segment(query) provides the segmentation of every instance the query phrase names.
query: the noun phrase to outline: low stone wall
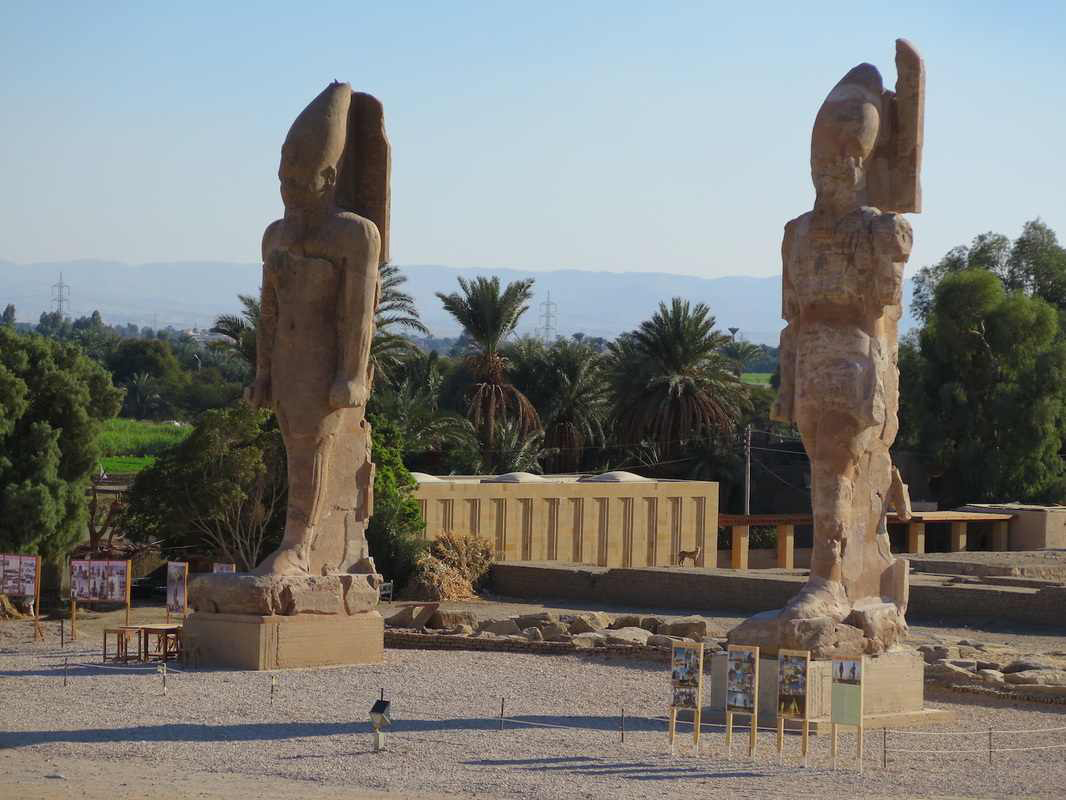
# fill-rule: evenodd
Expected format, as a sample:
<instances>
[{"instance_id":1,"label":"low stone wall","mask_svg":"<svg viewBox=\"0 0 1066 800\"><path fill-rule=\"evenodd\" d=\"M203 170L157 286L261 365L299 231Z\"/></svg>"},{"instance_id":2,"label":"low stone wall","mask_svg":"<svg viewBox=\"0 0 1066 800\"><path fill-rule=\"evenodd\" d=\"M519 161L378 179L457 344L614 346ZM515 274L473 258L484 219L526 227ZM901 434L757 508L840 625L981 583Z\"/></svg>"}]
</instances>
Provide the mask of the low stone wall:
<instances>
[{"instance_id":1,"label":"low stone wall","mask_svg":"<svg viewBox=\"0 0 1066 800\"><path fill-rule=\"evenodd\" d=\"M502 596L561 600L578 604L604 604L645 608L666 608L753 613L782 607L806 581L805 576L778 572L753 573L749 571L715 570L688 568L650 568L634 569L552 565L536 562L495 564L492 568L493 591ZM1058 586L1044 588L989 586L974 584L935 585L912 582L908 615L913 619L990 619L1062 629L1066 624L1062 609L1066 607L1066 587Z\"/></svg>"},{"instance_id":2,"label":"low stone wall","mask_svg":"<svg viewBox=\"0 0 1066 800\"><path fill-rule=\"evenodd\" d=\"M412 631L387 630L385 632L385 648L390 649L415 649L480 651L525 653L541 655L577 655L610 659L615 658L669 664L671 655L669 648L625 645L601 645L594 648L579 649L569 642L520 641L503 638L487 638L452 635L437 633L419 633Z\"/></svg>"}]
</instances>

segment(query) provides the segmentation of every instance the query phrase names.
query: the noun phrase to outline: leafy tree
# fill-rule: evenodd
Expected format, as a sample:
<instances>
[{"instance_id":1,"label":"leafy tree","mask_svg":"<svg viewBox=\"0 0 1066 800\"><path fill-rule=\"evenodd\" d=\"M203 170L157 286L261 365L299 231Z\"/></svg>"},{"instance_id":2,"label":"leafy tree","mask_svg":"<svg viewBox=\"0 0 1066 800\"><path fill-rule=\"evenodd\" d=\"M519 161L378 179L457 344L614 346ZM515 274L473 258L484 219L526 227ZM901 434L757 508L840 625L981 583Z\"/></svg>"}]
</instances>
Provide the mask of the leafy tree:
<instances>
[{"instance_id":1,"label":"leafy tree","mask_svg":"<svg viewBox=\"0 0 1066 800\"><path fill-rule=\"evenodd\" d=\"M418 504L412 495L416 484L403 463L404 436L396 426L380 416L374 415L370 417L373 434L372 454L375 465L374 494L374 512L370 519L366 533L369 549L379 572L396 583L398 589L402 587L414 573L417 560L425 546L422 536L424 524Z\"/></svg>"},{"instance_id":2,"label":"leafy tree","mask_svg":"<svg viewBox=\"0 0 1066 800\"><path fill-rule=\"evenodd\" d=\"M680 298L674 298L670 306L662 302L653 318L643 322L637 330L621 336L609 346L608 374L613 396L613 414L619 434L625 442L635 444L646 438L657 443L664 455L670 455L679 444L713 430L727 430L733 427L748 402L747 390L734 373L729 363L719 351L729 338L715 329L715 319L703 303L693 306Z\"/></svg>"},{"instance_id":3,"label":"leafy tree","mask_svg":"<svg viewBox=\"0 0 1066 800\"><path fill-rule=\"evenodd\" d=\"M16 310L14 305L9 303L5 306L0 323L1 324L8 327L14 327L16 319Z\"/></svg>"},{"instance_id":4,"label":"leafy tree","mask_svg":"<svg viewBox=\"0 0 1066 800\"><path fill-rule=\"evenodd\" d=\"M114 388L106 372L83 355L78 347L33 335L22 335L5 326L0 326L0 550L41 554L47 557L59 557L82 536L85 527L88 478L99 457L96 439L102 421L113 417L119 409L122 393Z\"/></svg>"},{"instance_id":5,"label":"leafy tree","mask_svg":"<svg viewBox=\"0 0 1066 800\"><path fill-rule=\"evenodd\" d=\"M184 555L191 553L211 554L237 564L239 570L250 570L279 543L284 529L287 492L285 448L272 413L254 410L242 402L228 408L206 411L186 440L159 457L156 463L139 473L130 489L124 527L132 541L160 540L164 553Z\"/></svg>"},{"instance_id":6,"label":"leafy tree","mask_svg":"<svg viewBox=\"0 0 1066 800\"><path fill-rule=\"evenodd\" d=\"M497 426L506 418L514 419L523 433L540 428L540 420L532 404L506 377L507 362L501 351L504 341L514 330L521 316L527 311L532 292L533 278L512 282L501 292L499 277L489 278L479 277L469 282L462 278L458 279L462 293L437 293L445 308L463 327L471 342L466 364L475 381L468 399L468 415L477 430L485 453L495 448Z\"/></svg>"},{"instance_id":7,"label":"leafy tree","mask_svg":"<svg viewBox=\"0 0 1066 800\"><path fill-rule=\"evenodd\" d=\"M129 339L122 341L108 359L108 366L117 385L127 385L137 374L145 374L158 381L173 381L179 378L181 369L169 343L154 339Z\"/></svg>"},{"instance_id":8,"label":"leafy tree","mask_svg":"<svg viewBox=\"0 0 1066 800\"><path fill-rule=\"evenodd\" d=\"M900 363L903 380L904 436L934 456L941 502L949 506L969 502L1017 500L1059 502L1066 499L1066 472L1061 454L1066 425L1066 346L1055 309L1043 299L1017 291L1007 291L994 270L969 269L946 275L938 284L918 344L903 342Z\"/></svg>"}]
</instances>

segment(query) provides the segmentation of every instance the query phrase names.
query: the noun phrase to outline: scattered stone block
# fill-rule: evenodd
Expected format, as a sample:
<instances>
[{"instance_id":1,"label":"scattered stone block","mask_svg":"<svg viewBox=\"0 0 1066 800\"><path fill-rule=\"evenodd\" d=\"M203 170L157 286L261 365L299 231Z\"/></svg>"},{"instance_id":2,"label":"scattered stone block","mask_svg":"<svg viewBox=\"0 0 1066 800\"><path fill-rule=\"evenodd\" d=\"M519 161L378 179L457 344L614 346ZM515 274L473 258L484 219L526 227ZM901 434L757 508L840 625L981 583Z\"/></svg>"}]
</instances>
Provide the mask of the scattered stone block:
<instances>
[{"instance_id":1,"label":"scattered stone block","mask_svg":"<svg viewBox=\"0 0 1066 800\"><path fill-rule=\"evenodd\" d=\"M1006 675L1026 671L1049 669L1056 669L1058 665L1048 660L1044 659L1029 657L1015 659L1004 666L1001 671Z\"/></svg>"},{"instance_id":2,"label":"scattered stone block","mask_svg":"<svg viewBox=\"0 0 1066 800\"><path fill-rule=\"evenodd\" d=\"M613 630L632 627L637 628L641 627L641 616L632 614L626 614L615 617L608 627Z\"/></svg>"},{"instance_id":3,"label":"scattered stone block","mask_svg":"<svg viewBox=\"0 0 1066 800\"><path fill-rule=\"evenodd\" d=\"M460 625L465 625L475 628L478 624L477 618L474 613L465 611L452 611L439 609L435 611L426 624L425 627L433 629L450 629Z\"/></svg>"},{"instance_id":4,"label":"scattered stone block","mask_svg":"<svg viewBox=\"0 0 1066 800\"><path fill-rule=\"evenodd\" d=\"M1002 672L994 669L979 669L977 674L985 682L993 684L1004 684L1004 676Z\"/></svg>"},{"instance_id":5,"label":"scattered stone block","mask_svg":"<svg viewBox=\"0 0 1066 800\"><path fill-rule=\"evenodd\" d=\"M652 634L642 628L634 626L610 630L606 632L606 643L613 644L646 645L649 639Z\"/></svg>"},{"instance_id":6,"label":"scattered stone block","mask_svg":"<svg viewBox=\"0 0 1066 800\"><path fill-rule=\"evenodd\" d=\"M593 631L589 632L585 632L574 635L571 640L574 647L578 649L590 649L596 647L603 647L606 643L606 635L598 631Z\"/></svg>"},{"instance_id":7,"label":"scattered stone block","mask_svg":"<svg viewBox=\"0 0 1066 800\"><path fill-rule=\"evenodd\" d=\"M697 641L705 640L708 632L706 619L696 616L692 616L665 623L659 627L658 633L673 636L685 637Z\"/></svg>"},{"instance_id":8,"label":"scattered stone block","mask_svg":"<svg viewBox=\"0 0 1066 800\"><path fill-rule=\"evenodd\" d=\"M570 631L575 634L590 633L606 629L610 625L611 619L605 612L589 612L577 615L570 624Z\"/></svg>"},{"instance_id":9,"label":"scattered stone block","mask_svg":"<svg viewBox=\"0 0 1066 800\"><path fill-rule=\"evenodd\" d=\"M1031 669L1004 674L1004 678L1007 683L1018 685L1031 685L1066 686L1066 670L1056 669Z\"/></svg>"},{"instance_id":10,"label":"scattered stone block","mask_svg":"<svg viewBox=\"0 0 1066 800\"><path fill-rule=\"evenodd\" d=\"M514 619L507 619L505 620L487 620L480 623L479 630L481 631L503 636L521 636L522 630L517 624Z\"/></svg>"},{"instance_id":11,"label":"scattered stone block","mask_svg":"<svg viewBox=\"0 0 1066 800\"><path fill-rule=\"evenodd\" d=\"M545 641L564 641L570 639L570 627L565 623L557 622L542 625L539 629L542 636Z\"/></svg>"},{"instance_id":12,"label":"scattered stone block","mask_svg":"<svg viewBox=\"0 0 1066 800\"><path fill-rule=\"evenodd\" d=\"M661 628L665 623L663 619L655 616L647 616L641 618L639 627L649 631L653 634L657 634Z\"/></svg>"},{"instance_id":13,"label":"scattered stone block","mask_svg":"<svg viewBox=\"0 0 1066 800\"><path fill-rule=\"evenodd\" d=\"M454 636L469 636L474 634L474 628L470 625L464 624L460 624L442 631L442 634Z\"/></svg>"},{"instance_id":14,"label":"scattered stone block","mask_svg":"<svg viewBox=\"0 0 1066 800\"><path fill-rule=\"evenodd\" d=\"M530 626L521 631L528 641L544 641L544 637L542 634L540 629L534 626Z\"/></svg>"},{"instance_id":15,"label":"scattered stone block","mask_svg":"<svg viewBox=\"0 0 1066 800\"><path fill-rule=\"evenodd\" d=\"M520 629L525 629L531 627L540 627L545 624L556 623L559 621L558 613L547 611L542 612L519 615L515 620Z\"/></svg>"}]
</instances>

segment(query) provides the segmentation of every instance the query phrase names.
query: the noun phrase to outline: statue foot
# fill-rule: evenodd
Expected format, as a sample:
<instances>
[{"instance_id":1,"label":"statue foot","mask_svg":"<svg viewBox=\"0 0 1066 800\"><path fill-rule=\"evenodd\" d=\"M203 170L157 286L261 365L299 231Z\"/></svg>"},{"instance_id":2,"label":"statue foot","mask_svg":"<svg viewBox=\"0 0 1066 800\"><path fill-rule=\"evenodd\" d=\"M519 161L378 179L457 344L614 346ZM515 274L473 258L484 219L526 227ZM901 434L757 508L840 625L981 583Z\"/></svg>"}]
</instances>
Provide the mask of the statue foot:
<instances>
[{"instance_id":1,"label":"statue foot","mask_svg":"<svg viewBox=\"0 0 1066 800\"><path fill-rule=\"evenodd\" d=\"M301 553L302 548L282 546L263 561L250 573L254 575L291 576L305 576L310 574L310 569L307 560Z\"/></svg>"}]
</instances>

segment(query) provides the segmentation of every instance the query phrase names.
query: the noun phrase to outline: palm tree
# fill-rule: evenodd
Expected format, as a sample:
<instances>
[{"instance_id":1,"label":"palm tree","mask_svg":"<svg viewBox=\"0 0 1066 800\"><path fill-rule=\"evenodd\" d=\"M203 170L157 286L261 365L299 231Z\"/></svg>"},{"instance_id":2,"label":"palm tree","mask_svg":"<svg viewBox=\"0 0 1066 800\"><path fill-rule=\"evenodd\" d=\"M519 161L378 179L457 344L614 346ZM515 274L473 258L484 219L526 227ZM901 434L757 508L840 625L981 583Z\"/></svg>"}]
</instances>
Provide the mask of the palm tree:
<instances>
[{"instance_id":1,"label":"palm tree","mask_svg":"<svg viewBox=\"0 0 1066 800\"><path fill-rule=\"evenodd\" d=\"M445 309L461 324L472 342L465 362L475 381L468 399L468 415L479 434L483 450L489 451L495 448L497 427L503 419L511 418L522 435L540 428L540 422L536 410L523 393L507 380L507 361L501 353L503 342L514 330L521 316L527 311L532 292L533 278L512 282L501 292L499 277L479 277L471 281L458 278L462 293L437 293Z\"/></svg>"},{"instance_id":2,"label":"palm tree","mask_svg":"<svg viewBox=\"0 0 1066 800\"><path fill-rule=\"evenodd\" d=\"M550 451L544 449L544 432L537 430L523 430L517 419L504 419L498 426L496 432L496 447L483 458L482 471L494 474L502 474L512 472L527 472L537 474L542 472L542 459L549 455Z\"/></svg>"},{"instance_id":3,"label":"palm tree","mask_svg":"<svg viewBox=\"0 0 1066 800\"><path fill-rule=\"evenodd\" d=\"M674 298L670 306L660 302L659 310L635 331L622 335L609 346L608 370L613 396L613 417L624 441L635 443L647 438L657 443L665 455L671 454L678 445L711 430L726 430L732 427L747 404L747 391L719 351L729 338L715 329L715 319L703 303L693 306L680 298Z\"/></svg>"},{"instance_id":4,"label":"palm tree","mask_svg":"<svg viewBox=\"0 0 1066 800\"><path fill-rule=\"evenodd\" d=\"M210 331L227 336L232 342L219 342L216 346L235 352L252 366L256 364L256 332L260 317L260 297L239 294L238 298L243 308L240 314L225 314L217 316Z\"/></svg>"},{"instance_id":5,"label":"palm tree","mask_svg":"<svg viewBox=\"0 0 1066 800\"><path fill-rule=\"evenodd\" d=\"M553 454L548 463L554 471L576 472L581 465L583 449L604 441L603 424L608 408L608 389L603 372L603 358L593 346L575 339L559 339L548 348L537 340L526 338L507 349L507 356L513 367L508 371L514 383L531 401L539 413L545 433L545 446Z\"/></svg>"},{"instance_id":6,"label":"palm tree","mask_svg":"<svg viewBox=\"0 0 1066 800\"><path fill-rule=\"evenodd\" d=\"M737 377L741 377L746 366L755 359L763 355L762 348L747 341L732 339L724 344L720 349L720 353L732 363L734 373Z\"/></svg>"}]
</instances>

